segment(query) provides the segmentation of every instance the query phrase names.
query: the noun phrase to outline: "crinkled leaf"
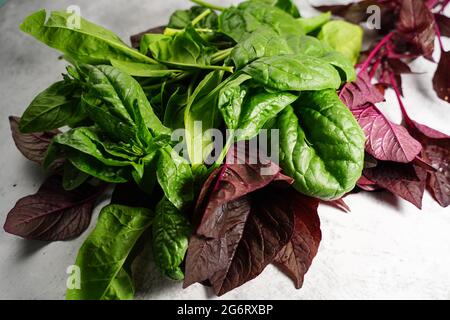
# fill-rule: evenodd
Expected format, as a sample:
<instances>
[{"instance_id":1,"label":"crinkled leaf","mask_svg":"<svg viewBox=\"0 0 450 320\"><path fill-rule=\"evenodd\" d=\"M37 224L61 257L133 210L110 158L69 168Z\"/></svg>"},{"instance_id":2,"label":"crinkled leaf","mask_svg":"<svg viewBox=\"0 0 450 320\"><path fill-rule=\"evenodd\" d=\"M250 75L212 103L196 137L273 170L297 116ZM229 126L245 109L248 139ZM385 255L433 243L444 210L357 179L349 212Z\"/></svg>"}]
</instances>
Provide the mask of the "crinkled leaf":
<instances>
[{"instance_id":1,"label":"crinkled leaf","mask_svg":"<svg viewBox=\"0 0 450 320\"><path fill-rule=\"evenodd\" d=\"M25 197L19 200L14 207L8 214L4 227L6 232L28 239L36 240L51 241L67 240L79 236L89 225L94 204L103 191L104 187L95 187L85 184L71 191L65 191L62 186L61 178L57 176L52 176L45 181L36 194Z\"/></svg>"},{"instance_id":2,"label":"crinkled leaf","mask_svg":"<svg viewBox=\"0 0 450 320\"><path fill-rule=\"evenodd\" d=\"M152 228L153 239L152 243L155 262L165 275L175 280L184 280L184 274L180 267L181 264L184 260L188 245L189 238L192 230L188 220L171 202L164 198L158 205L155 211L155 215Z\"/></svg>"},{"instance_id":3,"label":"crinkled leaf","mask_svg":"<svg viewBox=\"0 0 450 320\"><path fill-rule=\"evenodd\" d=\"M194 197L193 192L193 176L191 167L188 161L183 158L170 147L161 148L157 168L157 175L158 181L168 199L178 209L183 209L192 202Z\"/></svg>"},{"instance_id":4,"label":"crinkled leaf","mask_svg":"<svg viewBox=\"0 0 450 320\"><path fill-rule=\"evenodd\" d=\"M242 3L237 7L231 7L223 11L219 18L219 27L220 31L227 35L238 43L247 37L251 33L263 26L271 28L281 35L293 34L298 35L302 30L301 23L288 13L279 8L266 4L260 2L262 1L248 1Z\"/></svg>"},{"instance_id":5,"label":"crinkled leaf","mask_svg":"<svg viewBox=\"0 0 450 320\"><path fill-rule=\"evenodd\" d=\"M340 87L341 81L339 73L332 65L321 59L309 56L297 54L299 55L284 55L261 58L253 62L244 68L243 71L251 76L253 80L260 84L276 90L287 91L300 91L313 90L336 89Z\"/></svg>"},{"instance_id":6,"label":"crinkled leaf","mask_svg":"<svg viewBox=\"0 0 450 320\"><path fill-rule=\"evenodd\" d=\"M341 102L334 90L325 90L325 91L302 93L294 106L286 108L279 116L277 126L280 130L280 162L283 169L287 174L295 179L294 187L303 194L327 200L337 199L354 188L356 182L360 178L364 163L364 134L348 108Z\"/></svg>"}]
</instances>

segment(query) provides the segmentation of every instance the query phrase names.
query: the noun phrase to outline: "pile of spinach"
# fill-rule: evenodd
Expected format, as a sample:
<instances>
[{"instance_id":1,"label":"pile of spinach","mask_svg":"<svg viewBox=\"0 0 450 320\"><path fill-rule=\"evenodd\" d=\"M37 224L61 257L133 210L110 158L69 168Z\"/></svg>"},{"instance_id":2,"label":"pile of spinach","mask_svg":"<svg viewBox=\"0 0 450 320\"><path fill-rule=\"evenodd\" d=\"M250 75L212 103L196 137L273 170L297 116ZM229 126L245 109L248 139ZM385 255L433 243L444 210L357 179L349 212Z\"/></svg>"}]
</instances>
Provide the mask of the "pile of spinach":
<instances>
[{"instance_id":1,"label":"pile of spinach","mask_svg":"<svg viewBox=\"0 0 450 320\"><path fill-rule=\"evenodd\" d=\"M359 54L363 33L358 26L331 21L328 13L312 18L303 18L291 0L248 0L234 7L224 8L197 1L200 5L187 10L177 10L160 33L148 32L132 37L138 48L130 47L112 32L83 19L79 27L70 26L68 13L39 11L26 18L20 29L60 52L70 64L63 78L38 95L20 118L10 117L14 140L22 153L48 170L50 177L37 193L20 200L8 215L4 230L28 239L65 240L80 235L88 226L94 204L111 185L115 188L111 204L102 209L96 227L85 241L75 261L82 273L80 288L68 289L67 299L131 299L134 291L131 263L143 234L149 233L155 261L165 275L175 280L185 280L185 285L208 280L216 294L220 295L256 277L269 264L274 263L292 277L298 288L317 251L321 237L317 207L320 200L335 201L353 189L363 170L365 137L354 116L338 97L337 90L345 83L356 79L354 64ZM262 161L232 164L228 161L236 151L235 143L257 137L263 128L280 129L280 164ZM233 131L214 165L205 165L213 150L213 138L208 129L226 129ZM185 129L184 139L188 155L179 154L171 135L179 128ZM341 34L352 39L351 46L342 46ZM271 171L267 176L259 173L262 167Z\"/></svg>"}]
</instances>

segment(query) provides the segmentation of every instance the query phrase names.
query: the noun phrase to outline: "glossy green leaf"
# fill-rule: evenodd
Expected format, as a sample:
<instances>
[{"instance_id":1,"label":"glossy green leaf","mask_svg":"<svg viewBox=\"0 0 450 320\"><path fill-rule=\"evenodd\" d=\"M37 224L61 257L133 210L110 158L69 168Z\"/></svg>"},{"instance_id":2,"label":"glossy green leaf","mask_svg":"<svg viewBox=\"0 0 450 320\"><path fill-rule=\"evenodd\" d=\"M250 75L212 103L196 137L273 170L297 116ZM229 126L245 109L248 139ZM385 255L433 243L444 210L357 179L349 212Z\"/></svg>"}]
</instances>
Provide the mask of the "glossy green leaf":
<instances>
[{"instance_id":1,"label":"glossy green leaf","mask_svg":"<svg viewBox=\"0 0 450 320\"><path fill-rule=\"evenodd\" d=\"M190 25L194 19L204 12L206 9L202 7L198 6L193 6L192 8L185 10L176 10L171 16L167 27L172 28L179 29L183 29ZM216 12L212 12L209 14L195 26L199 28L213 29L217 29L218 23L218 18Z\"/></svg>"},{"instance_id":2,"label":"glossy green leaf","mask_svg":"<svg viewBox=\"0 0 450 320\"><path fill-rule=\"evenodd\" d=\"M90 116L102 130L112 139L116 141L123 141L132 142L145 147L152 136L147 128L151 129L155 135L170 134L170 130L163 126L161 122L154 112L142 88L137 81L127 74L114 67L104 65L96 67L86 65L81 68L85 76L85 80L89 86L89 92L82 97L86 103Z\"/></svg>"},{"instance_id":3,"label":"glossy green leaf","mask_svg":"<svg viewBox=\"0 0 450 320\"><path fill-rule=\"evenodd\" d=\"M84 119L86 115L80 103L81 88L75 81L69 80L64 80L55 83L41 93L34 99L21 117L19 128L22 133L27 133L42 132L60 128L67 125L72 125Z\"/></svg>"},{"instance_id":4,"label":"glossy green leaf","mask_svg":"<svg viewBox=\"0 0 450 320\"><path fill-rule=\"evenodd\" d=\"M184 280L184 274L180 266L184 259L188 247L188 243L191 232L191 227L187 218L169 201L164 198L157 206L155 212L155 216L152 228L153 240L152 245L155 262L165 275L175 280Z\"/></svg>"},{"instance_id":5,"label":"glossy green leaf","mask_svg":"<svg viewBox=\"0 0 450 320\"><path fill-rule=\"evenodd\" d=\"M351 82L356 80L356 73L355 68L351 61L345 56L341 53L336 51L330 51L320 58L332 65L340 71L343 82Z\"/></svg>"},{"instance_id":6,"label":"glossy green leaf","mask_svg":"<svg viewBox=\"0 0 450 320\"><path fill-rule=\"evenodd\" d=\"M108 63L112 59L127 61L132 61L146 63L155 63L154 60L142 54L126 45L119 37L112 32L104 28L94 24L74 14L60 11L52 12L47 20L47 14L45 10L40 10L27 17L20 26L21 30L31 35L40 41L60 51L69 57L70 60L74 60L78 63L103 64Z\"/></svg>"},{"instance_id":7,"label":"glossy green leaf","mask_svg":"<svg viewBox=\"0 0 450 320\"><path fill-rule=\"evenodd\" d=\"M356 120L348 109L341 101L334 90L326 90L322 91L302 93L293 107L288 107L280 114L277 125L280 130L280 163L285 173L295 179L295 188L300 192L307 195L327 200L337 199L353 189L362 172L364 161L364 153L365 137Z\"/></svg>"},{"instance_id":8,"label":"glossy green leaf","mask_svg":"<svg viewBox=\"0 0 450 320\"><path fill-rule=\"evenodd\" d=\"M169 97L164 115L164 125L168 127L173 130L184 128L184 115L187 105L188 93L183 91L181 87L178 87L170 97Z\"/></svg>"},{"instance_id":9,"label":"glossy green leaf","mask_svg":"<svg viewBox=\"0 0 450 320\"><path fill-rule=\"evenodd\" d=\"M239 117L239 123L237 128L239 130L236 136L236 140L249 140L257 136L263 128L267 122L274 118L285 108L297 100L299 96L288 92L278 92L274 93L262 92L250 96L250 98L246 100L242 107L241 113Z\"/></svg>"},{"instance_id":10,"label":"glossy green leaf","mask_svg":"<svg viewBox=\"0 0 450 320\"><path fill-rule=\"evenodd\" d=\"M287 91L299 91L332 89L337 89L341 86L341 81L339 73L332 65L321 59L305 55L298 54L296 55L285 55L261 58L253 62L244 68L243 71L251 76L253 80L260 84L276 90Z\"/></svg>"},{"instance_id":11,"label":"glossy green leaf","mask_svg":"<svg viewBox=\"0 0 450 320\"><path fill-rule=\"evenodd\" d=\"M68 159L74 167L83 172L89 175L104 181L112 183L125 183L130 179L131 175L131 167L114 167L106 165L100 161L93 157L84 153L78 152L69 151L67 155Z\"/></svg>"},{"instance_id":12,"label":"glossy green leaf","mask_svg":"<svg viewBox=\"0 0 450 320\"><path fill-rule=\"evenodd\" d=\"M87 174L79 170L70 163L70 161L66 161L64 164L63 179L62 184L64 189L68 191L74 190L75 189L82 185L89 177Z\"/></svg>"},{"instance_id":13,"label":"glossy green leaf","mask_svg":"<svg viewBox=\"0 0 450 320\"><path fill-rule=\"evenodd\" d=\"M211 46L197 33L193 27L187 27L184 31L177 33L173 36L166 36L157 41L150 43L149 48L154 58L160 62L177 68L186 69L198 68L203 69L229 70L229 68L220 66L215 66L211 64L212 56L217 50L216 48Z\"/></svg>"},{"instance_id":14,"label":"glossy green leaf","mask_svg":"<svg viewBox=\"0 0 450 320\"><path fill-rule=\"evenodd\" d=\"M310 33L318 29L328 22L331 18L331 14L332 13L328 12L309 18L302 18L298 19L299 22L302 28L305 33Z\"/></svg>"},{"instance_id":15,"label":"glossy green leaf","mask_svg":"<svg viewBox=\"0 0 450 320\"><path fill-rule=\"evenodd\" d=\"M279 8L263 3L260 1L249 1L241 3L238 7L231 7L222 12L222 13L219 17L219 29L228 36L238 43L248 37L251 33L264 26L272 29L281 35L286 35L290 34L297 35L303 32L300 22L288 13Z\"/></svg>"},{"instance_id":16,"label":"glossy green leaf","mask_svg":"<svg viewBox=\"0 0 450 320\"><path fill-rule=\"evenodd\" d=\"M279 8L288 13L295 18L299 18L300 14L299 10L292 0L254 0L252 1L259 2L263 2Z\"/></svg>"},{"instance_id":17,"label":"glossy green leaf","mask_svg":"<svg viewBox=\"0 0 450 320\"><path fill-rule=\"evenodd\" d=\"M166 196L174 206L179 209L183 209L192 202L194 197L193 192L193 175L189 162L176 153L171 147L165 147L160 150L160 156L157 168L157 175L158 181Z\"/></svg>"},{"instance_id":18,"label":"glossy green leaf","mask_svg":"<svg viewBox=\"0 0 450 320\"><path fill-rule=\"evenodd\" d=\"M68 300L74 300L131 299L133 295L133 291L129 276L125 275L123 267L129 253L141 235L152 224L152 214L150 210L143 208L138 208L115 205L109 205L101 211L95 228L85 241L80 249L76 260L75 265L79 267L81 272L81 285L80 289L69 289L66 296Z\"/></svg>"},{"instance_id":19,"label":"glossy green leaf","mask_svg":"<svg viewBox=\"0 0 450 320\"><path fill-rule=\"evenodd\" d=\"M252 33L235 46L231 54L231 58L238 69L257 59L265 57L270 57L278 55L293 54L302 54L317 57L321 57L326 53L323 45L320 41L313 37L302 35L290 35L282 36L272 29L267 27L262 27Z\"/></svg>"},{"instance_id":20,"label":"glossy green leaf","mask_svg":"<svg viewBox=\"0 0 450 320\"><path fill-rule=\"evenodd\" d=\"M319 39L335 50L343 54L354 64L356 64L361 50L363 38L363 30L360 26L346 22L346 21L337 20L329 22L323 26L318 36Z\"/></svg>"}]
</instances>

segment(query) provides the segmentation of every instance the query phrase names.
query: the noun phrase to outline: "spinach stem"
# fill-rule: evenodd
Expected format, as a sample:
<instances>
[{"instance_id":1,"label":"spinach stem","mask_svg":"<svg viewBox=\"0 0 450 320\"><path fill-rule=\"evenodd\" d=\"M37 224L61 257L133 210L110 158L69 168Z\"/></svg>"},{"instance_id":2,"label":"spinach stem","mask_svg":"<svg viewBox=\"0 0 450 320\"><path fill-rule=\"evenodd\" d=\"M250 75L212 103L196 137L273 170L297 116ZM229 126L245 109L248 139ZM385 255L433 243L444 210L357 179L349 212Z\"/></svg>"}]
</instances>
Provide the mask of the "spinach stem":
<instances>
[{"instance_id":1,"label":"spinach stem","mask_svg":"<svg viewBox=\"0 0 450 320\"><path fill-rule=\"evenodd\" d=\"M221 166L230 148L234 142L235 137L235 133L234 130L233 130L228 138L226 143L219 156L214 165L215 168L217 168Z\"/></svg>"},{"instance_id":2,"label":"spinach stem","mask_svg":"<svg viewBox=\"0 0 450 320\"><path fill-rule=\"evenodd\" d=\"M184 32L186 30L184 29L178 29L170 28L166 28L164 31L164 35L168 36L172 36L178 33ZM199 33L213 33L214 31L215 30L204 28L196 28L195 31L197 31Z\"/></svg>"},{"instance_id":3,"label":"spinach stem","mask_svg":"<svg viewBox=\"0 0 450 320\"><path fill-rule=\"evenodd\" d=\"M224 7L212 4L206 2L201 0L191 0L191 2L195 3L200 6L214 10L220 11L224 11L226 8Z\"/></svg>"},{"instance_id":4,"label":"spinach stem","mask_svg":"<svg viewBox=\"0 0 450 320\"><path fill-rule=\"evenodd\" d=\"M212 58L211 63L214 64L222 61L226 59L231 53L233 49L234 48L229 48L217 52L213 54L211 58Z\"/></svg>"},{"instance_id":5,"label":"spinach stem","mask_svg":"<svg viewBox=\"0 0 450 320\"><path fill-rule=\"evenodd\" d=\"M210 14L212 13L212 11L211 9L207 9L195 18L194 18L191 23L193 27L194 26L199 23L199 22L205 18Z\"/></svg>"}]
</instances>

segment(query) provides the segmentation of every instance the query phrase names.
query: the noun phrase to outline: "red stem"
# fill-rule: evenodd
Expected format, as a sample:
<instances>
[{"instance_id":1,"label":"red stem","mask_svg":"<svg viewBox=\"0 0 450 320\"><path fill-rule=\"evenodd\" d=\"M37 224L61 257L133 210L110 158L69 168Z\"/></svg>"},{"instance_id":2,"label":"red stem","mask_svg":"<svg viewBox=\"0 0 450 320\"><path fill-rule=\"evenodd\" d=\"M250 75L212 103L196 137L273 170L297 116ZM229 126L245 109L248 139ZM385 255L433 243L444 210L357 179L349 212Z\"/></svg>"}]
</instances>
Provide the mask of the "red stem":
<instances>
[{"instance_id":1,"label":"red stem","mask_svg":"<svg viewBox=\"0 0 450 320\"><path fill-rule=\"evenodd\" d=\"M442 41L440 29L437 23L435 21L435 29L436 35L438 39L441 51L444 52L445 50L444 51L444 46Z\"/></svg>"},{"instance_id":2,"label":"red stem","mask_svg":"<svg viewBox=\"0 0 450 320\"><path fill-rule=\"evenodd\" d=\"M370 72L369 76L370 80L371 78L372 80L376 73L376 72L382 61L382 60L380 57L374 64Z\"/></svg>"},{"instance_id":3,"label":"red stem","mask_svg":"<svg viewBox=\"0 0 450 320\"><path fill-rule=\"evenodd\" d=\"M401 98L401 94L396 82L394 73L391 71L390 70L389 75L391 84L395 92L401 111L405 121L409 126L413 126L412 122L408 114Z\"/></svg>"},{"instance_id":4,"label":"red stem","mask_svg":"<svg viewBox=\"0 0 450 320\"><path fill-rule=\"evenodd\" d=\"M442 14L446 7L450 4L450 0L446 0L442 6L439 12L441 14Z\"/></svg>"},{"instance_id":5,"label":"red stem","mask_svg":"<svg viewBox=\"0 0 450 320\"><path fill-rule=\"evenodd\" d=\"M371 62L378 53L391 38L393 35L393 33L391 32L383 38L371 52L366 60L361 67L358 75L359 75L366 70L369 66Z\"/></svg>"}]
</instances>

